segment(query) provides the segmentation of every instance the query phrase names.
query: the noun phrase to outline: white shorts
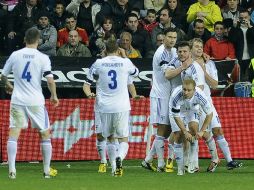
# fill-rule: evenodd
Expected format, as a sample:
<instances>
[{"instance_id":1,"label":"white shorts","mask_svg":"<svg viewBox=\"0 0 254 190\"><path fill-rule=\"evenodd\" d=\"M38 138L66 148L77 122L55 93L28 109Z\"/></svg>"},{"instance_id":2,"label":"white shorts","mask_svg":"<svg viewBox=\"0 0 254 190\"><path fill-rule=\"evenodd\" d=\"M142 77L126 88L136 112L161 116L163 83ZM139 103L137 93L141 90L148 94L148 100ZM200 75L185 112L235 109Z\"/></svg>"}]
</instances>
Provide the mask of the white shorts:
<instances>
[{"instance_id":1,"label":"white shorts","mask_svg":"<svg viewBox=\"0 0 254 190\"><path fill-rule=\"evenodd\" d=\"M192 110L187 113L181 115L180 117L182 120L184 124L186 129L188 130L186 131L189 131L188 124L191 122L196 122L198 125L200 118L198 111L197 111ZM172 131L172 132L176 132L181 130L180 129L176 123L174 117L170 115L170 123Z\"/></svg>"},{"instance_id":2,"label":"white shorts","mask_svg":"<svg viewBox=\"0 0 254 190\"><path fill-rule=\"evenodd\" d=\"M23 128L27 128L28 126L28 122L29 118L31 122L33 128L38 128L40 131L41 132L48 130L50 128L50 124L49 120L48 113L44 105L36 106L24 106L13 104L11 104L10 109L10 128L16 127Z\"/></svg>"},{"instance_id":3,"label":"white shorts","mask_svg":"<svg viewBox=\"0 0 254 190\"><path fill-rule=\"evenodd\" d=\"M121 138L128 137L129 135L129 116L130 112L128 111L124 111L126 112L112 113L99 113L100 115L102 132L102 136L105 138L106 138L112 135L116 138Z\"/></svg>"},{"instance_id":4,"label":"white shorts","mask_svg":"<svg viewBox=\"0 0 254 190\"><path fill-rule=\"evenodd\" d=\"M102 133L101 121L100 114L100 113L96 111L95 113L94 111L95 117L95 122L94 120L95 124L95 133L98 134L98 133Z\"/></svg>"},{"instance_id":5,"label":"white shorts","mask_svg":"<svg viewBox=\"0 0 254 190\"><path fill-rule=\"evenodd\" d=\"M211 131L213 128L217 127L221 127L221 123L217 112L214 106L212 104L213 108L212 107L213 111L213 115L210 125L209 125L207 130ZM201 128L206 116L206 115L202 110L201 114L199 126L199 128Z\"/></svg>"},{"instance_id":6,"label":"white shorts","mask_svg":"<svg viewBox=\"0 0 254 190\"><path fill-rule=\"evenodd\" d=\"M169 125L169 99L165 99L150 97L150 123L153 124L162 124Z\"/></svg>"}]
</instances>

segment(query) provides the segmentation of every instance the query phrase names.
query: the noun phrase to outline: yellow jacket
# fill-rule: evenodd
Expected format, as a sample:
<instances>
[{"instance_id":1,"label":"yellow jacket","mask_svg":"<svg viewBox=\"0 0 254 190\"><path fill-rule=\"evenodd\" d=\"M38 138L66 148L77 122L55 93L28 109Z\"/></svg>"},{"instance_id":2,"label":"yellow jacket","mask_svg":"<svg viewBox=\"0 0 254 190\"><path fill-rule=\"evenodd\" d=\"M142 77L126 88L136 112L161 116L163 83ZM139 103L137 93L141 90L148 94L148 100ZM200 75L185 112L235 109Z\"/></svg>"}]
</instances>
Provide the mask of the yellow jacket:
<instances>
[{"instance_id":1,"label":"yellow jacket","mask_svg":"<svg viewBox=\"0 0 254 190\"><path fill-rule=\"evenodd\" d=\"M221 13L221 11L218 5L216 5L214 1L211 1L207 4L209 5L204 6L202 5L198 2L191 5L187 13L187 22L190 23L194 21L197 17L197 15L196 17L197 12L203 12L207 13L207 15L204 19L205 28L206 28L211 32L215 31L214 30L213 26L215 22L224 20L223 19Z\"/></svg>"}]
</instances>

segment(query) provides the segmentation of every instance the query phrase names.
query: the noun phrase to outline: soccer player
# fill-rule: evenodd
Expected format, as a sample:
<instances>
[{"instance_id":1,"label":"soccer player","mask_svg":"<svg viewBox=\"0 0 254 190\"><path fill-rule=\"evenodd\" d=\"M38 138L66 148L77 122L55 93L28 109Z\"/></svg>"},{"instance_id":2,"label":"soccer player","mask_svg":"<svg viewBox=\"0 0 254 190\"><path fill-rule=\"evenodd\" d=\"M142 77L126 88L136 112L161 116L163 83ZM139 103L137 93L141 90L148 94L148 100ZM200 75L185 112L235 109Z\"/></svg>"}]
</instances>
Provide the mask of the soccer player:
<instances>
[{"instance_id":1,"label":"soccer player","mask_svg":"<svg viewBox=\"0 0 254 190\"><path fill-rule=\"evenodd\" d=\"M107 169L106 149L106 140L102 135L102 128L101 121L98 110L97 109L96 102L95 105L94 109L95 117L95 125L96 141L96 145L98 153L100 157L100 162L98 170L99 173L105 173ZM134 86L131 75L128 79L128 87L129 93L130 93L132 98L135 99L143 98L144 96L137 95L135 86ZM88 98L95 98L96 96L96 94L90 91L92 90L85 85L83 86L83 90L85 94Z\"/></svg>"},{"instance_id":2,"label":"soccer player","mask_svg":"<svg viewBox=\"0 0 254 190\"><path fill-rule=\"evenodd\" d=\"M138 74L138 70L128 58L123 58L118 56L118 45L115 37L113 35L106 41L106 48L107 56L101 59L97 59L95 63L91 67L88 74L86 83L84 84L85 88L90 88L90 86L95 79L97 80L96 87L96 106L98 110L102 125L102 136L108 140L107 145L107 149L109 158L112 168L112 176L123 176L122 160L126 157L128 150L129 145L128 144L129 128L128 124L129 118L130 104L128 91L127 86L128 77L131 76L136 77ZM115 151L117 147L115 143L115 139L117 139L119 143L118 148L118 152Z\"/></svg>"},{"instance_id":3,"label":"soccer player","mask_svg":"<svg viewBox=\"0 0 254 190\"><path fill-rule=\"evenodd\" d=\"M195 81L191 78L185 78L183 81L183 85L176 88L175 89L172 94L169 103L169 113L172 130L174 133L174 141L175 139L174 147L177 165L178 165L178 171L177 175L184 175L184 169L183 146L183 138L193 143L194 139L202 138L208 126L211 121L213 113L212 112L212 106L200 88L196 87ZM199 116L199 112L200 106L206 115L205 119L202 126L198 132Z\"/></svg>"},{"instance_id":4,"label":"soccer player","mask_svg":"<svg viewBox=\"0 0 254 190\"><path fill-rule=\"evenodd\" d=\"M28 119L30 119L32 126L38 128L41 136L41 144L43 160L44 178L50 178L50 164L52 152L52 148L50 136L50 125L48 115L45 106L45 101L41 87L41 78L44 77L47 79L48 87L51 93L50 101L56 106L58 105L59 101L56 92L56 87L51 70L51 63L48 56L38 51L37 49L40 37L40 32L34 28L29 28L25 34L25 39L26 47L20 50L13 52L7 61L3 69L1 80L5 85L7 93L12 93L10 109L10 123L9 138L7 144L9 171L9 179L16 179L16 173L15 162L17 150L17 142L22 128L27 128L28 124ZM13 72L14 78L14 88L7 78L7 77L10 72Z\"/></svg>"},{"instance_id":5,"label":"soccer player","mask_svg":"<svg viewBox=\"0 0 254 190\"><path fill-rule=\"evenodd\" d=\"M158 158L158 163L157 172L164 172L168 167L168 172L172 172L173 169L172 160L167 164L165 169L164 152L164 140L168 138L170 133L170 126L168 114L168 104L170 95L172 91L176 86L181 84L180 72L184 69L180 64L177 58L176 50L174 47L176 43L177 33L175 29L170 28L164 31L165 37L164 42L156 51L153 58L153 83L152 88L150 94L150 123L155 125L158 127L157 134L154 140L151 148L148 154L145 159L141 164L144 168L151 170L156 171L156 168L152 165L153 157L156 153ZM173 153L173 147L169 144L169 152Z\"/></svg>"},{"instance_id":6,"label":"soccer player","mask_svg":"<svg viewBox=\"0 0 254 190\"><path fill-rule=\"evenodd\" d=\"M194 38L191 42L190 47L191 45L191 50L193 58L197 63L199 63L203 70L205 75L204 93L205 93L208 98L209 102L212 104L213 112L213 117L211 122L209 128L212 132L213 136L210 136L210 137L206 142L209 148L210 152L212 156L212 160L210 164L207 169L208 172L214 172L219 162L219 159L217 153L216 147L215 145L210 145L211 143L213 144L215 138L219 146L222 151L225 158L227 162L227 167L228 169L232 169L237 168L242 166L242 163L232 160L231 153L227 142L224 136L219 117L215 108L212 103L211 92L210 87L212 88L216 88L218 84L218 79L217 70L215 65L213 61L205 58L203 55L203 44L202 40L198 38ZM201 116L201 120L203 120L202 118Z\"/></svg>"}]
</instances>

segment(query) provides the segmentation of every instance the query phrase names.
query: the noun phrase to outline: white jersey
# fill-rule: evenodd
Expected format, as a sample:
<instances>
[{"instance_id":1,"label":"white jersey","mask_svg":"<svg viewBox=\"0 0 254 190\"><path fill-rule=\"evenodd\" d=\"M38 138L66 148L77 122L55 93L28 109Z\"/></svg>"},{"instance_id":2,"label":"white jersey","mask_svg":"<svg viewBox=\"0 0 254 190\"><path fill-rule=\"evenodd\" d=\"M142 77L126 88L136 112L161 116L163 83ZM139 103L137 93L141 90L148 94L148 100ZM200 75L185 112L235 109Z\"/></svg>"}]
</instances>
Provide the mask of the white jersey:
<instances>
[{"instance_id":1,"label":"white jersey","mask_svg":"<svg viewBox=\"0 0 254 190\"><path fill-rule=\"evenodd\" d=\"M205 64L206 70L206 71L210 77L217 81L218 81L218 78L217 69L213 61L211 60L210 60ZM211 96L211 92L210 87L207 83L207 81L204 86L204 93L205 93L207 97L210 97Z\"/></svg>"},{"instance_id":2,"label":"white jersey","mask_svg":"<svg viewBox=\"0 0 254 190\"><path fill-rule=\"evenodd\" d=\"M183 80L187 78L191 78L196 82L196 86L205 85L205 77L204 72L201 66L195 61L186 69L187 70L181 72L181 76L182 80Z\"/></svg>"},{"instance_id":3,"label":"white jersey","mask_svg":"<svg viewBox=\"0 0 254 190\"><path fill-rule=\"evenodd\" d=\"M90 80L94 80L97 76L98 78L96 85L96 95L97 111L104 113L113 113L122 112L130 110L130 103L128 91L128 79L130 75L134 76L138 76L138 70L128 58L122 58L118 56L108 56L101 59L97 59L95 63L91 67L89 71L89 75L86 77Z\"/></svg>"},{"instance_id":4,"label":"white jersey","mask_svg":"<svg viewBox=\"0 0 254 190\"><path fill-rule=\"evenodd\" d=\"M3 69L2 74L6 76L12 72L14 76L14 88L11 99L11 103L14 104L27 106L44 105L45 101L44 97L42 93L41 82L42 76L53 77L51 73L51 63L48 56L42 53L35 49L31 48L23 48L23 49L13 52L8 59Z\"/></svg>"},{"instance_id":5,"label":"white jersey","mask_svg":"<svg viewBox=\"0 0 254 190\"><path fill-rule=\"evenodd\" d=\"M182 85L181 85L174 90L171 96L169 103L169 107L170 115L174 117L178 117L183 114L183 115L188 112L191 111L197 111L201 108L207 114L208 114L212 113L213 109L213 107L211 103L209 101L204 93L200 88L196 87L195 90L193 97L190 99L184 99L183 94Z\"/></svg>"},{"instance_id":6,"label":"white jersey","mask_svg":"<svg viewBox=\"0 0 254 190\"><path fill-rule=\"evenodd\" d=\"M171 48L171 49L169 52L165 47L163 43L156 51L153 58L153 69L152 88L150 93L150 97L161 98L168 99L172 88L170 80L166 79L164 75L164 70L162 70L161 65L162 62L166 62L164 63L168 65L173 65L178 61L177 56L176 50L175 48Z\"/></svg>"}]
</instances>

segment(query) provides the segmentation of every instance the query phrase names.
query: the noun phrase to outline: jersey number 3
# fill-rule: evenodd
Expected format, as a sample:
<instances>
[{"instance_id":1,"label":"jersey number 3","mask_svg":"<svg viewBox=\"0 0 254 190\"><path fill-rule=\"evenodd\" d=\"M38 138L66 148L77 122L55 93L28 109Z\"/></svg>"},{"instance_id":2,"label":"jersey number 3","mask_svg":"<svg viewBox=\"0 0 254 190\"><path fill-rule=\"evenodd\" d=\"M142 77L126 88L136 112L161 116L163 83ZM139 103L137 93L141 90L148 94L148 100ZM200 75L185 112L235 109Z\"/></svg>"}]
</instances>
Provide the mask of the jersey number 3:
<instances>
[{"instance_id":1,"label":"jersey number 3","mask_svg":"<svg viewBox=\"0 0 254 190\"><path fill-rule=\"evenodd\" d=\"M26 82L30 82L30 81L32 77L30 73L30 72L27 71L30 64L30 61L28 61L27 64L26 64L22 74L22 79L24 79L28 81Z\"/></svg>"},{"instance_id":2,"label":"jersey number 3","mask_svg":"<svg viewBox=\"0 0 254 190\"><path fill-rule=\"evenodd\" d=\"M116 89L117 87L117 82L116 77L117 79L117 74L115 70L111 70L108 72L108 76L112 77L111 78L111 83L108 84L108 87L111 89Z\"/></svg>"}]
</instances>

